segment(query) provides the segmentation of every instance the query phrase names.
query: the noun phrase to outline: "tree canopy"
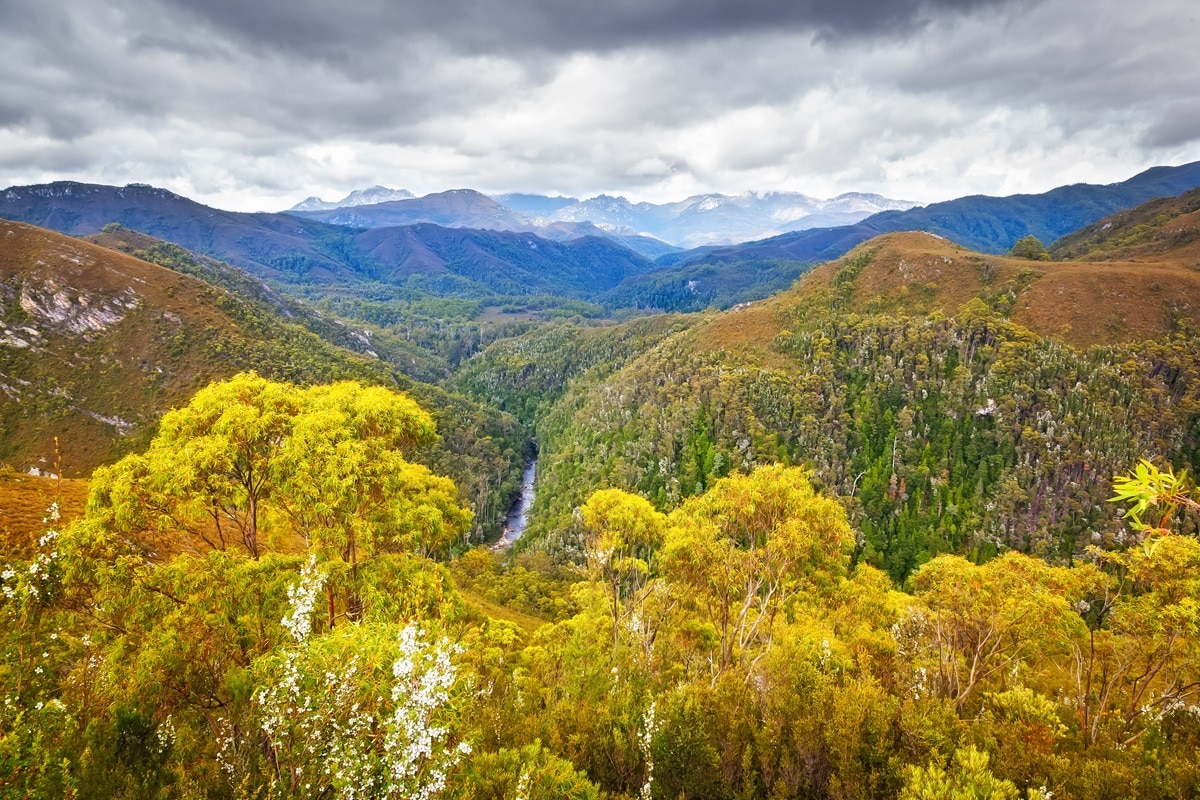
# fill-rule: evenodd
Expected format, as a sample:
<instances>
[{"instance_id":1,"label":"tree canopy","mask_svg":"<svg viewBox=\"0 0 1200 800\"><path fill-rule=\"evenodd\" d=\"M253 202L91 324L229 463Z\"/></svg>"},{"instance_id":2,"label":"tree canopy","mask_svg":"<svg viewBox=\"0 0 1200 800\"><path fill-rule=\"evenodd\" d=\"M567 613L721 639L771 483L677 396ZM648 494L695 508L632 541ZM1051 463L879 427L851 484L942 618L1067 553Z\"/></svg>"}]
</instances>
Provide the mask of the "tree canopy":
<instances>
[{"instance_id":1,"label":"tree canopy","mask_svg":"<svg viewBox=\"0 0 1200 800\"><path fill-rule=\"evenodd\" d=\"M268 549L293 550L307 545L352 564L378 551L410 550L425 555L441 552L470 524L470 513L458 505L454 484L407 460L405 453L437 438L432 417L407 396L379 387L364 387L352 381L302 389L244 373L201 390L187 406L168 413L147 450L95 472L88 507L89 517L116 530L137 535L148 552L240 548L255 559Z\"/></svg>"},{"instance_id":2,"label":"tree canopy","mask_svg":"<svg viewBox=\"0 0 1200 800\"><path fill-rule=\"evenodd\" d=\"M1036 236L1031 234L1023 237L1015 242L1010 251L1010 255L1020 258L1037 261L1050 261L1050 256L1043 244Z\"/></svg>"}]
</instances>

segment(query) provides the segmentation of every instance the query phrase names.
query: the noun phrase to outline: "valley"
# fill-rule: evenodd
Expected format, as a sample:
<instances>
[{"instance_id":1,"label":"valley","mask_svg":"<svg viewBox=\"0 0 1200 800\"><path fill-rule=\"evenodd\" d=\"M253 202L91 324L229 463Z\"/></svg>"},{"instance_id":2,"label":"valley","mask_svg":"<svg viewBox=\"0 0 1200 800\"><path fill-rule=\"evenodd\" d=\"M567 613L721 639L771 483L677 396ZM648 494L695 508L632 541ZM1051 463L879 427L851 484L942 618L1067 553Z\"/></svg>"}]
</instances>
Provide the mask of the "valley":
<instances>
[{"instance_id":1,"label":"valley","mask_svg":"<svg viewBox=\"0 0 1200 800\"><path fill-rule=\"evenodd\" d=\"M1200 745L1200 494L1193 481L1200 453L1200 165L1154 169L1119 184L901 208L718 247L682 230L664 253L622 238L666 233L633 220L628 201L450 192L415 199L378 186L330 204L313 197L283 215L219 212L160 189L59 183L0 192L0 532L4 538L2 682L10 702L0 717L0 788L32 796L129 797L407 796L436 784L460 797L992 797L1185 797L1200 789L1195 753ZM410 718L428 745L410 764L401 755ZM712 202L750 231L749 199ZM1012 246L1029 234L1045 239L1045 258L1022 258ZM896 201L854 194L833 198L857 209ZM584 219L588 203L610 215Z\"/></svg>"}]
</instances>

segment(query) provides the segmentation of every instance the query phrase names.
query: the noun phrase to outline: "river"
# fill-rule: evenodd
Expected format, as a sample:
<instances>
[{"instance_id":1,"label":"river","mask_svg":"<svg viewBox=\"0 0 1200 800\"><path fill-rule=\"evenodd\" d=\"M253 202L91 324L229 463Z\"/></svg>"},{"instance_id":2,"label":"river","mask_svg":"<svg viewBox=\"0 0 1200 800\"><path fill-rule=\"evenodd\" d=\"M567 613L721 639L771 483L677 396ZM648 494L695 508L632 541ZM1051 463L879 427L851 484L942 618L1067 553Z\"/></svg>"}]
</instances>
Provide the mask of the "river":
<instances>
[{"instance_id":1,"label":"river","mask_svg":"<svg viewBox=\"0 0 1200 800\"><path fill-rule=\"evenodd\" d=\"M534 484L536 475L537 459L533 458L526 466L523 473L521 487L519 496L507 515L500 539L491 547L495 552L510 548L523 534L528 524L528 515L535 496Z\"/></svg>"}]
</instances>

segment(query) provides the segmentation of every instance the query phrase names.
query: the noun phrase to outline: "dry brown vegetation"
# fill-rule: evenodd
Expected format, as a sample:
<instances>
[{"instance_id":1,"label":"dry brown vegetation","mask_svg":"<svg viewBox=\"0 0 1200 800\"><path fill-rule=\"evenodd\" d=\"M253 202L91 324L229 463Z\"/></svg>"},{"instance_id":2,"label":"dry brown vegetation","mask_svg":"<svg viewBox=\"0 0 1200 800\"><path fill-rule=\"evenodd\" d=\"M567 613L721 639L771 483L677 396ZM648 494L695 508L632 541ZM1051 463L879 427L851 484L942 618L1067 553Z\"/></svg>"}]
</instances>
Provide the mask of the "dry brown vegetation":
<instances>
[{"instance_id":1,"label":"dry brown vegetation","mask_svg":"<svg viewBox=\"0 0 1200 800\"><path fill-rule=\"evenodd\" d=\"M0 220L0 460L23 472L33 465L46 471L54 462L57 437L64 475L85 477L93 468L144 446L161 412L182 404L200 387L248 368L292 378L361 377L373 367L356 368L356 358L325 344L305 332L292 331L254 306L204 282L124 254L29 225Z\"/></svg>"},{"instance_id":2,"label":"dry brown vegetation","mask_svg":"<svg viewBox=\"0 0 1200 800\"><path fill-rule=\"evenodd\" d=\"M714 316L711 320L694 329L696 347L700 350L727 350L757 356L763 366L783 368L790 363L779 355L770 345L782 329L778 316L779 302L773 298L736 308L730 312Z\"/></svg>"},{"instance_id":3,"label":"dry brown vegetation","mask_svg":"<svg viewBox=\"0 0 1200 800\"><path fill-rule=\"evenodd\" d=\"M873 256L854 281L849 308L860 311L957 314L969 300L979 297L1011 320L1039 334L1077 346L1163 338L1181 324L1200 325L1200 272L1187 265L1191 244L1176 250L1159 250L1156 260L1039 262L976 253L928 233L903 233L878 236L848 254L844 259L818 267L779 301L792 304L810 301L816 292L829 289L842 266L865 252Z\"/></svg>"},{"instance_id":4,"label":"dry brown vegetation","mask_svg":"<svg viewBox=\"0 0 1200 800\"><path fill-rule=\"evenodd\" d=\"M60 527L82 516L87 497L88 481L81 479L57 479L18 473L10 469L0 468L0 556L4 561L28 557L36 544L37 539L46 526L43 521L51 504L58 501L61 519Z\"/></svg>"}]
</instances>

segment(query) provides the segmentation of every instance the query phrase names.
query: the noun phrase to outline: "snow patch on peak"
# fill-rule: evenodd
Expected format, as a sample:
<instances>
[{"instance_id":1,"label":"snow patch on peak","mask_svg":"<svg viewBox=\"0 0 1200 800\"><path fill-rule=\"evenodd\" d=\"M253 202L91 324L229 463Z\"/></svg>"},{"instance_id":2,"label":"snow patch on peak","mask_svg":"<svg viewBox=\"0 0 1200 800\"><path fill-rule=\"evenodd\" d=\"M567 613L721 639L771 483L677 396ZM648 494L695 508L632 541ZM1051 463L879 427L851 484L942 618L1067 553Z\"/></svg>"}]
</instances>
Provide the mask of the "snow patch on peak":
<instances>
[{"instance_id":1,"label":"snow patch on peak","mask_svg":"<svg viewBox=\"0 0 1200 800\"><path fill-rule=\"evenodd\" d=\"M311 196L292 207L288 211L320 211L403 200L414 199L413 193L403 189L395 190L380 185L376 185L363 189L353 190L347 196L336 202L325 201L318 196Z\"/></svg>"}]
</instances>

